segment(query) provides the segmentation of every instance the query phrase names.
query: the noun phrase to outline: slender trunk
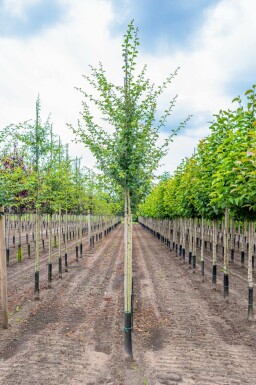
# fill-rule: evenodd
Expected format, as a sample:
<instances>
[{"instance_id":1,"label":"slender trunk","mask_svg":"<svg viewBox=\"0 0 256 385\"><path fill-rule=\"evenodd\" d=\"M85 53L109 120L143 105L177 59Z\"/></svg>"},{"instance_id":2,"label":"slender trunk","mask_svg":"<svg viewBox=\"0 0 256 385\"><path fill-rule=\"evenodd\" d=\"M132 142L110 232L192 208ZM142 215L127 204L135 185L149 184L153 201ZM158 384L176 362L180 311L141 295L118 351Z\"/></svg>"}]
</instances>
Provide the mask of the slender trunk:
<instances>
[{"instance_id":1,"label":"slender trunk","mask_svg":"<svg viewBox=\"0 0 256 385\"><path fill-rule=\"evenodd\" d=\"M49 251L48 268L48 287L51 288L52 286L52 214L50 214L49 219Z\"/></svg>"},{"instance_id":2,"label":"slender trunk","mask_svg":"<svg viewBox=\"0 0 256 385\"><path fill-rule=\"evenodd\" d=\"M6 261L8 267L9 265L9 261L10 251L9 247L10 231L11 214L11 209L9 206L9 212L8 217L6 214L7 221L7 225L6 242Z\"/></svg>"},{"instance_id":3,"label":"slender trunk","mask_svg":"<svg viewBox=\"0 0 256 385\"><path fill-rule=\"evenodd\" d=\"M40 229L40 214L38 208L36 208L36 230L35 228L36 234L36 242L35 261L35 291L34 289L35 295L35 300L39 300L39 258L39 247Z\"/></svg>"},{"instance_id":4,"label":"slender trunk","mask_svg":"<svg viewBox=\"0 0 256 385\"><path fill-rule=\"evenodd\" d=\"M192 260L192 266L194 270L196 267L196 249L197 233L197 218L194 218L193 221L193 243Z\"/></svg>"},{"instance_id":5,"label":"slender trunk","mask_svg":"<svg viewBox=\"0 0 256 385\"><path fill-rule=\"evenodd\" d=\"M75 250L76 248L76 261L77 263L79 259L78 258L78 253L79 255L78 250L78 221L77 223L78 219L78 216L76 216L75 223L75 233L76 245Z\"/></svg>"},{"instance_id":6,"label":"slender trunk","mask_svg":"<svg viewBox=\"0 0 256 385\"><path fill-rule=\"evenodd\" d=\"M124 290L125 288L124 297L124 322L125 344L125 350L128 355L132 357L132 322L131 304L132 286L132 255L131 257L132 249L132 230L130 200L129 189L125 189L125 207L124 230L125 249L124 258Z\"/></svg>"},{"instance_id":7,"label":"slender trunk","mask_svg":"<svg viewBox=\"0 0 256 385\"><path fill-rule=\"evenodd\" d=\"M83 250L82 235L82 227L83 229L82 222L82 214L80 214L80 230L79 228L80 232L80 257L82 257Z\"/></svg>"},{"instance_id":8,"label":"slender trunk","mask_svg":"<svg viewBox=\"0 0 256 385\"><path fill-rule=\"evenodd\" d=\"M21 245L21 214L19 214L18 217L18 238L19 240L17 254L17 260L18 262L22 262L23 258L23 255Z\"/></svg>"},{"instance_id":9,"label":"slender trunk","mask_svg":"<svg viewBox=\"0 0 256 385\"><path fill-rule=\"evenodd\" d=\"M6 265L5 244L5 226L4 211L4 207L0 205L0 263L1 285L1 296L2 318L2 327L5 329L9 328L8 327L8 318L7 297L7 276Z\"/></svg>"},{"instance_id":10,"label":"slender trunk","mask_svg":"<svg viewBox=\"0 0 256 385\"><path fill-rule=\"evenodd\" d=\"M217 221L215 218L213 221L213 231L212 248L213 257L212 262L212 283L215 284L216 284L217 280Z\"/></svg>"},{"instance_id":11,"label":"slender trunk","mask_svg":"<svg viewBox=\"0 0 256 385\"><path fill-rule=\"evenodd\" d=\"M90 209L88 209L88 241L89 249L90 249L92 245L91 232L91 216Z\"/></svg>"},{"instance_id":12,"label":"slender trunk","mask_svg":"<svg viewBox=\"0 0 256 385\"><path fill-rule=\"evenodd\" d=\"M183 223L182 230L182 240L183 238L182 247L182 255L183 261L185 264L186 254L186 220L187 219L183 218L182 223Z\"/></svg>"},{"instance_id":13,"label":"slender trunk","mask_svg":"<svg viewBox=\"0 0 256 385\"><path fill-rule=\"evenodd\" d=\"M176 218L174 218L173 223L173 251L176 251L177 250L176 235L177 237L176 226Z\"/></svg>"},{"instance_id":14,"label":"slender trunk","mask_svg":"<svg viewBox=\"0 0 256 385\"><path fill-rule=\"evenodd\" d=\"M204 249L205 245L204 238L204 220L202 216L201 221L201 273L204 278Z\"/></svg>"},{"instance_id":15,"label":"slender trunk","mask_svg":"<svg viewBox=\"0 0 256 385\"><path fill-rule=\"evenodd\" d=\"M227 297L229 294L229 281L228 262L228 214L229 216L228 208L225 209L224 228L224 262L223 268L224 276L224 297Z\"/></svg>"},{"instance_id":16,"label":"slender trunk","mask_svg":"<svg viewBox=\"0 0 256 385\"><path fill-rule=\"evenodd\" d=\"M61 245L61 208L59 205L59 218L58 235L58 241L59 245L58 249L59 253L59 278L62 278L62 257L61 252L62 254Z\"/></svg>"},{"instance_id":17,"label":"slender trunk","mask_svg":"<svg viewBox=\"0 0 256 385\"><path fill-rule=\"evenodd\" d=\"M189 220L189 261L188 261L191 268L192 260L192 256L193 240L193 220L191 217Z\"/></svg>"},{"instance_id":18,"label":"slender trunk","mask_svg":"<svg viewBox=\"0 0 256 385\"><path fill-rule=\"evenodd\" d=\"M240 256L241 254L241 266L244 267L245 253L244 248L244 244L245 228L245 222L243 222L243 223L240 236L241 253Z\"/></svg>"},{"instance_id":19,"label":"slender trunk","mask_svg":"<svg viewBox=\"0 0 256 385\"><path fill-rule=\"evenodd\" d=\"M248 228L249 235L249 239L248 260L248 319L249 321L253 321L253 256L254 252L253 248L254 242L254 222L250 220L249 225L249 230Z\"/></svg>"},{"instance_id":20,"label":"slender trunk","mask_svg":"<svg viewBox=\"0 0 256 385\"><path fill-rule=\"evenodd\" d=\"M65 253L64 257L65 261L65 272L68 272L68 268L67 251L67 247L68 231L68 215L67 210L66 208L65 224L65 246L64 244L65 249Z\"/></svg>"},{"instance_id":21,"label":"slender trunk","mask_svg":"<svg viewBox=\"0 0 256 385\"><path fill-rule=\"evenodd\" d=\"M230 237L231 253L231 262L234 262L234 248L235 244L234 239L234 218L232 218L230 222Z\"/></svg>"}]
</instances>

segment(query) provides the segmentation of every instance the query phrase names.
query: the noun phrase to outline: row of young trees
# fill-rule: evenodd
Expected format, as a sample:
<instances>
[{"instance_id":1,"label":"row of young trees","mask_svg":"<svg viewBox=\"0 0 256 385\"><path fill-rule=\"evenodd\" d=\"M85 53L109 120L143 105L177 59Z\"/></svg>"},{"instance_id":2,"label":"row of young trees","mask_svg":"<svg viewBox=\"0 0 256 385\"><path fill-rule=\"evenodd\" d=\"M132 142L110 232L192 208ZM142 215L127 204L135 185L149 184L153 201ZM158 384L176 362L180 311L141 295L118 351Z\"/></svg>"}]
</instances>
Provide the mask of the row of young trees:
<instances>
[{"instance_id":1,"label":"row of young trees","mask_svg":"<svg viewBox=\"0 0 256 385\"><path fill-rule=\"evenodd\" d=\"M1 288L2 308L4 316L3 325L7 328L7 285L5 251L6 253L4 214L31 212L35 214L35 298L39 300L39 264L40 224L42 215L47 213L49 217L50 235L52 231L52 218L54 213L58 213L58 217L60 222L62 214L75 214L80 217L84 213L88 214L88 233L91 227L89 223L91 214L110 215L120 212L121 207L118 189L110 189L104 179L89 169L81 166L81 160L77 158L73 159L69 156L68 146L62 144L59 138L53 133L52 126L49 119L43 123L40 117L40 101L38 97L36 104L36 118L34 122L29 121L16 125L11 125L0 130L0 232ZM19 241L17 256L18 261L22 261L22 252L21 241ZM60 253L59 258L59 264L61 269L62 257ZM52 267L49 262L49 275Z\"/></svg>"},{"instance_id":2,"label":"row of young trees","mask_svg":"<svg viewBox=\"0 0 256 385\"><path fill-rule=\"evenodd\" d=\"M120 211L119 197L115 190L108 188L107 184L101 177L86 167L81 167L81 158L70 158L68 146L61 143L60 138L54 135L49 119L43 124L40 118L40 102L39 97L36 103L36 122L27 122L17 125L11 125L0 130L0 204L14 212L34 211L38 208L41 212L50 213L58 212L60 206L63 211L79 213L84 212L85 209L89 209L96 214L109 214Z\"/></svg>"},{"instance_id":3,"label":"row of young trees","mask_svg":"<svg viewBox=\"0 0 256 385\"><path fill-rule=\"evenodd\" d=\"M200 218L216 221L224 218L224 240L228 243L228 226L234 227L234 221L248 221L249 237L254 237L254 222L256 218L256 123L255 111L256 107L255 85L246 91L244 100L239 96L232 101L237 104L236 108L225 111L221 110L216 116L210 127L211 134L200 142L194 155L182 161L172 177L161 181L154 189L139 208L139 213L142 217L163 218ZM253 276L252 271L253 251L250 246L248 254L248 290L249 304L253 304ZM228 257L226 246L224 257L224 293L228 294Z\"/></svg>"}]
</instances>

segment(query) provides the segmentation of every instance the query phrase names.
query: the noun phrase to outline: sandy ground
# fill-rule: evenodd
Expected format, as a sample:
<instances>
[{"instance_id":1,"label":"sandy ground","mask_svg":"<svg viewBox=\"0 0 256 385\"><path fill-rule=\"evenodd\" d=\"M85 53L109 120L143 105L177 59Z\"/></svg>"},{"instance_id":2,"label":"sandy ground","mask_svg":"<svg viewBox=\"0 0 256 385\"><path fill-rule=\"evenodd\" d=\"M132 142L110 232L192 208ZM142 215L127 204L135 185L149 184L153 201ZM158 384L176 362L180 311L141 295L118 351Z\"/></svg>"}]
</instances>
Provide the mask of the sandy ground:
<instances>
[{"instance_id":1,"label":"sandy ground","mask_svg":"<svg viewBox=\"0 0 256 385\"><path fill-rule=\"evenodd\" d=\"M9 330L0 330L0 384L7 385L97 385L101 384L116 385L190 385L241 385L256 385L256 328L246 320L247 294L246 273L238 267L233 267L234 273L230 279L230 295L228 299L223 298L221 277L215 289L211 285L210 262L206 262L206 275L203 283L199 268L194 272L183 261L139 225L134 225L134 262L135 310L133 340L134 360L124 359L123 343L123 228L120 224L109 236L97 244L92 252L84 252L78 263L70 256L69 273L64 273L62 279L57 279L57 266L52 289L47 289L46 278L47 259L41 259L41 301L33 301L33 261L26 260L21 264L15 264L9 268L10 326Z\"/></svg>"}]
</instances>

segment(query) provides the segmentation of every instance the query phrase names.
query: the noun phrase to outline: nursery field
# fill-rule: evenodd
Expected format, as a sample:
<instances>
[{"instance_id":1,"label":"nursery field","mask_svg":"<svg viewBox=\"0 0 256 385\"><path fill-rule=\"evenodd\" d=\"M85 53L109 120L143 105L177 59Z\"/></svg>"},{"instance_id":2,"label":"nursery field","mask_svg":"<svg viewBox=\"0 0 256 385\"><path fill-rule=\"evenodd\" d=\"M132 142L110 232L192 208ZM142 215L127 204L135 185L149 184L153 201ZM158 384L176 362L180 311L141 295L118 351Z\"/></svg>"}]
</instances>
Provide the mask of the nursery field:
<instances>
[{"instance_id":1,"label":"nursery field","mask_svg":"<svg viewBox=\"0 0 256 385\"><path fill-rule=\"evenodd\" d=\"M246 268L240 266L236 257L230 266L230 292L228 298L223 298L222 279L218 280L213 289L210 263L211 253L209 248L205 250L205 273L203 281L199 266L192 270L186 255L185 260L140 225L133 225L134 318L133 323L133 358L127 359L123 354L123 247L123 225L119 224L89 251L85 240L82 256L76 261L75 250L71 247L68 273L63 273L62 279L58 279L58 271L53 272L52 290L47 288L47 273L41 281L40 301L33 301L33 286L34 266L31 260L24 258L23 262L10 264L8 268L10 325L9 329L0 331L0 384L83 385L113 384L120 385L156 385L193 384L198 385L255 384L256 369L253 364L256 351L255 323L247 321L247 291ZM42 259L42 269L47 262Z\"/></svg>"}]
</instances>

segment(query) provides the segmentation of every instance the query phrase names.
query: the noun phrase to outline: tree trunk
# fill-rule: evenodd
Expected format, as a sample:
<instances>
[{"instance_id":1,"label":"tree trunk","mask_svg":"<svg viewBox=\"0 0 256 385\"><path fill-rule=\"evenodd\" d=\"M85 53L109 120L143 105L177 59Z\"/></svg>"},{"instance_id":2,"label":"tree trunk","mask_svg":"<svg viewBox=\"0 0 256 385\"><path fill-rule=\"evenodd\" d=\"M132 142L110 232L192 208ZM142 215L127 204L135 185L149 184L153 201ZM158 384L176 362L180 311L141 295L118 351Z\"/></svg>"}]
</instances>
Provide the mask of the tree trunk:
<instances>
[{"instance_id":1,"label":"tree trunk","mask_svg":"<svg viewBox=\"0 0 256 385\"><path fill-rule=\"evenodd\" d=\"M193 220L191 217L189 220L189 257L188 261L191 268L192 262L192 256L193 240Z\"/></svg>"},{"instance_id":2,"label":"tree trunk","mask_svg":"<svg viewBox=\"0 0 256 385\"><path fill-rule=\"evenodd\" d=\"M248 260L248 319L249 321L253 321L253 263L252 265L254 250L253 251L254 239L254 222L250 220L249 225L249 230L248 228L249 235L249 239Z\"/></svg>"},{"instance_id":3,"label":"tree trunk","mask_svg":"<svg viewBox=\"0 0 256 385\"><path fill-rule=\"evenodd\" d=\"M0 206L0 263L1 285L1 295L2 317L2 327L5 329L9 328L8 327L8 319L7 298L7 278L6 265L5 244L5 227L4 210L3 206Z\"/></svg>"},{"instance_id":4,"label":"tree trunk","mask_svg":"<svg viewBox=\"0 0 256 385\"><path fill-rule=\"evenodd\" d=\"M223 268L224 276L224 297L227 297L229 294L229 282L228 263L228 217L229 213L228 208L225 209L224 228L224 264Z\"/></svg>"},{"instance_id":5,"label":"tree trunk","mask_svg":"<svg viewBox=\"0 0 256 385\"><path fill-rule=\"evenodd\" d=\"M10 235L10 231L11 215L11 209L10 206L8 211L9 213L7 217L7 225L6 242L6 261L8 267L9 265L9 261L10 251L9 247Z\"/></svg>"},{"instance_id":6,"label":"tree trunk","mask_svg":"<svg viewBox=\"0 0 256 385\"><path fill-rule=\"evenodd\" d=\"M192 259L192 268L195 269L196 267L196 248L197 232L197 218L193 218L193 242Z\"/></svg>"},{"instance_id":7,"label":"tree trunk","mask_svg":"<svg viewBox=\"0 0 256 385\"><path fill-rule=\"evenodd\" d=\"M124 258L124 322L125 344L125 350L128 356L132 357L132 311L131 307L132 285L132 226L131 217L130 196L129 189L125 189L125 207L124 230L124 245L125 249Z\"/></svg>"},{"instance_id":8,"label":"tree trunk","mask_svg":"<svg viewBox=\"0 0 256 385\"><path fill-rule=\"evenodd\" d=\"M91 233L91 216L90 209L88 209L88 241L89 249L90 249L92 244Z\"/></svg>"},{"instance_id":9,"label":"tree trunk","mask_svg":"<svg viewBox=\"0 0 256 385\"><path fill-rule=\"evenodd\" d=\"M80 230L79 228L80 234L80 257L82 257L83 251L83 245L82 241L83 233L82 235L83 231L83 225L82 214L80 214Z\"/></svg>"},{"instance_id":10,"label":"tree trunk","mask_svg":"<svg viewBox=\"0 0 256 385\"><path fill-rule=\"evenodd\" d=\"M52 214L50 214L49 219L49 251L48 268L48 287L51 288L52 286Z\"/></svg>"},{"instance_id":11,"label":"tree trunk","mask_svg":"<svg viewBox=\"0 0 256 385\"><path fill-rule=\"evenodd\" d=\"M243 223L240 236L241 253L241 266L244 267L245 254L244 245L245 241L244 243L245 231L245 222L243 222Z\"/></svg>"},{"instance_id":12,"label":"tree trunk","mask_svg":"<svg viewBox=\"0 0 256 385\"><path fill-rule=\"evenodd\" d=\"M68 232L68 215L67 210L66 208L65 224L65 246L64 244L65 249L65 253L64 257L65 263L65 272L68 272L68 265L67 248Z\"/></svg>"},{"instance_id":13,"label":"tree trunk","mask_svg":"<svg viewBox=\"0 0 256 385\"><path fill-rule=\"evenodd\" d=\"M201 221L201 273L204 278L204 249L205 245L204 232L204 220L202 216Z\"/></svg>"},{"instance_id":14,"label":"tree trunk","mask_svg":"<svg viewBox=\"0 0 256 385\"><path fill-rule=\"evenodd\" d=\"M230 236L231 252L231 262L234 262L234 253L235 241L234 232L235 234L234 218L232 218L230 222Z\"/></svg>"},{"instance_id":15,"label":"tree trunk","mask_svg":"<svg viewBox=\"0 0 256 385\"><path fill-rule=\"evenodd\" d=\"M212 283L215 284L216 284L217 280L217 221L215 218L213 221L213 231L212 248L213 257L212 262Z\"/></svg>"},{"instance_id":16,"label":"tree trunk","mask_svg":"<svg viewBox=\"0 0 256 385\"><path fill-rule=\"evenodd\" d=\"M36 243L35 262L35 291L34 289L35 295L35 300L39 300L39 259L39 247L40 229L40 214L38 208L36 208Z\"/></svg>"},{"instance_id":17,"label":"tree trunk","mask_svg":"<svg viewBox=\"0 0 256 385\"><path fill-rule=\"evenodd\" d=\"M59 205L59 217L58 234L58 241L59 245L58 249L59 253L59 278L62 278L62 256L61 252L62 254L61 245L61 208Z\"/></svg>"},{"instance_id":18,"label":"tree trunk","mask_svg":"<svg viewBox=\"0 0 256 385\"><path fill-rule=\"evenodd\" d=\"M18 216L18 238L19 240L17 254L17 260L18 262L22 262L23 258L23 254L21 246L21 212Z\"/></svg>"}]
</instances>

